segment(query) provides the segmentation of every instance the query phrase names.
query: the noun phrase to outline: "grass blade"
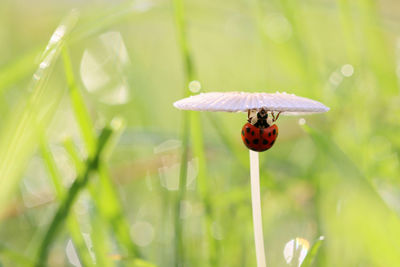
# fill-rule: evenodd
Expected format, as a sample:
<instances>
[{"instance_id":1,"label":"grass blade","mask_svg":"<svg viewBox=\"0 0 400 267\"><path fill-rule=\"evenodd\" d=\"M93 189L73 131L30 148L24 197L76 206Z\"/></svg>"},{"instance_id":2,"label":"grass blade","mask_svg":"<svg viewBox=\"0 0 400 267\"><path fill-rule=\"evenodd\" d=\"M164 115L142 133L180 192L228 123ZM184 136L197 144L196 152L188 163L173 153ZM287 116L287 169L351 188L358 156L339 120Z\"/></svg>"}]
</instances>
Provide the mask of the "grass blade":
<instances>
[{"instance_id":1,"label":"grass blade","mask_svg":"<svg viewBox=\"0 0 400 267\"><path fill-rule=\"evenodd\" d=\"M183 223L180 217L181 213L181 205L186 193L186 186L188 165L188 148L189 142L191 114L187 111L183 111L182 138L182 149L179 182L179 189L175 205L175 215L174 219L175 231L175 266L185 266L185 254L183 242ZM194 79L194 72L192 60L186 37L186 27L185 22L183 0L173 0L174 16L178 42L182 59L183 60L184 78L183 96L186 97L190 95L190 91L186 87L190 81Z\"/></svg>"},{"instance_id":2,"label":"grass blade","mask_svg":"<svg viewBox=\"0 0 400 267\"><path fill-rule=\"evenodd\" d=\"M188 154L189 132L189 128L190 116L189 112L184 112L183 119L183 130L182 144L183 148L181 158L180 170L179 181L179 189L175 203L174 219L175 233L175 266L184 266L184 254L185 256L183 241L183 224L181 218L181 204L183 200L186 193L187 173L188 167L187 162Z\"/></svg>"},{"instance_id":3,"label":"grass blade","mask_svg":"<svg viewBox=\"0 0 400 267\"><path fill-rule=\"evenodd\" d=\"M129 226L123 214L122 208L107 168L105 163L101 162L98 169L100 181L100 188L90 190L92 198L95 200L97 207L103 218L109 221L124 252L132 256L140 256L139 250L138 250L130 238ZM79 88L74 77L72 64L66 47L63 51L64 66L70 90L70 95L73 108L84 143L89 155L93 152L93 146L96 142L96 138L94 134L94 127L86 107ZM124 122L120 119L114 119L111 124L115 130L114 141L109 142L114 144L117 138L122 132L124 128ZM74 159L77 157L70 144L70 153ZM106 158L110 150L104 152ZM97 190L102 191L101 198Z\"/></svg>"},{"instance_id":4,"label":"grass blade","mask_svg":"<svg viewBox=\"0 0 400 267\"><path fill-rule=\"evenodd\" d=\"M34 75L30 86L31 94L25 104L21 103L4 127L4 131L0 135L0 213L1 213L20 179L22 170L34 151L39 140L39 134L38 129L46 128L54 113L55 108L61 99L62 94L62 90L52 90L46 86L54 65L57 59L65 38L71 29L75 24L77 17L76 13L72 13L62 22L53 35L46 48L42 54L39 66Z\"/></svg>"},{"instance_id":5,"label":"grass blade","mask_svg":"<svg viewBox=\"0 0 400 267\"><path fill-rule=\"evenodd\" d=\"M203 203L205 207L205 226L206 240L208 249L209 265L212 266L218 266L218 259L217 252L219 249L217 240L213 237L212 233L213 217L213 209L211 201L208 183L206 157L204 149L203 135L201 122L200 118L200 114L197 112L192 112L191 117L191 135L193 146L193 152L194 156L198 158L198 174L197 178L198 184L198 189Z\"/></svg>"},{"instance_id":6,"label":"grass blade","mask_svg":"<svg viewBox=\"0 0 400 267\"><path fill-rule=\"evenodd\" d=\"M56 196L58 200L61 200L64 196L65 191L61 183L62 180L58 170L56 164L55 160L52 155L49 147L45 138L44 133L42 133L40 140L40 151L48 172L53 183L55 191L56 191Z\"/></svg>"},{"instance_id":7,"label":"grass blade","mask_svg":"<svg viewBox=\"0 0 400 267\"><path fill-rule=\"evenodd\" d=\"M324 238L322 235L312 246L309 251L306 257L303 262L302 261L301 267L311 267L311 266L315 259L323 242Z\"/></svg>"},{"instance_id":8,"label":"grass blade","mask_svg":"<svg viewBox=\"0 0 400 267\"><path fill-rule=\"evenodd\" d=\"M93 124L90 118L90 116L87 110L74 76L72 65L68 51L65 46L62 52L64 66L66 77L68 84L71 101L76 120L79 126L82 137L89 155L93 155L95 151L96 142L95 133L93 129Z\"/></svg>"},{"instance_id":9,"label":"grass blade","mask_svg":"<svg viewBox=\"0 0 400 267\"><path fill-rule=\"evenodd\" d=\"M98 13L93 17L87 17L81 25L73 32L72 32L68 43L72 44L100 33L111 26L122 22L126 20L132 19L132 14L138 12L130 1L119 5L112 9L102 13ZM0 94L10 86L25 78L32 73L35 69L34 61L41 52L40 48L35 47L15 60L11 61L0 69ZM73 16L76 16L77 11L73 11Z\"/></svg>"},{"instance_id":10,"label":"grass blade","mask_svg":"<svg viewBox=\"0 0 400 267\"><path fill-rule=\"evenodd\" d=\"M105 127L99 137L99 141L96 147L96 151L94 156L88 159L83 174L78 176L75 180L57 211L47 231L39 248L36 259L36 266L43 266L46 262L50 245L57 235L63 222L68 216L70 212L71 208L80 192L87 186L91 173L97 169L99 165L99 160L101 159L104 147L105 147L113 132L113 128Z\"/></svg>"},{"instance_id":11,"label":"grass blade","mask_svg":"<svg viewBox=\"0 0 400 267\"><path fill-rule=\"evenodd\" d=\"M92 241L93 245L93 250L96 256L96 266L113 266L111 257L110 256L111 249L108 240L107 231L104 230L108 228L103 224L105 224L100 215L98 210L92 209L90 213L90 219L92 227L91 234Z\"/></svg>"},{"instance_id":12,"label":"grass blade","mask_svg":"<svg viewBox=\"0 0 400 267\"><path fill-rule=\"evenodd\" d=\"M70 234L73 242L76 247L79 258L83 266L93 266L93 261L91 257L85 241L81 232L78 220L74 213L71 213L66 220L67 227ZM56 165L55 161L47 144L43 135L42 135L40 147L41 153L46 166L56 191L56 197L60 202L65 196L65 190L61 183L62 180Z\"/></svg>"}]
</instances>

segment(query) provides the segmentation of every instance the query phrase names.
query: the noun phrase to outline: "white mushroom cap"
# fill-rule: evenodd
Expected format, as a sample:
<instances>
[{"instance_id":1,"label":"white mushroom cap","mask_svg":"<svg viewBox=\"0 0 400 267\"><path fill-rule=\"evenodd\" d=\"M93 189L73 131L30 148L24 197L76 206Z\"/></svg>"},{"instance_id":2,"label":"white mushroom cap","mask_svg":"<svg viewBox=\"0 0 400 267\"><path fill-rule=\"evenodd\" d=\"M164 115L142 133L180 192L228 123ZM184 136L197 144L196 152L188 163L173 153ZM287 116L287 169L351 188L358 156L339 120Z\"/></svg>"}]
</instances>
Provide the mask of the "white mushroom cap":
<instances>
[{"instance_id":1,"label":"white mushroom cap","mask_svg":"<svg viewBox=\"0 0 400 267\"><path fill-rule=\"evenodd\" d=\"M210 92L188 97L174 103L174 106L179 109L187 110L208 111L242 112L246 112L249 110L257 110L264 109L268 111L281 112L288 115L298 115L302 114L328 112L329 108L317 101L302 97L297 96L293 94L281 93L260 93L238 92Z\"/></svg>"}]
</instances>

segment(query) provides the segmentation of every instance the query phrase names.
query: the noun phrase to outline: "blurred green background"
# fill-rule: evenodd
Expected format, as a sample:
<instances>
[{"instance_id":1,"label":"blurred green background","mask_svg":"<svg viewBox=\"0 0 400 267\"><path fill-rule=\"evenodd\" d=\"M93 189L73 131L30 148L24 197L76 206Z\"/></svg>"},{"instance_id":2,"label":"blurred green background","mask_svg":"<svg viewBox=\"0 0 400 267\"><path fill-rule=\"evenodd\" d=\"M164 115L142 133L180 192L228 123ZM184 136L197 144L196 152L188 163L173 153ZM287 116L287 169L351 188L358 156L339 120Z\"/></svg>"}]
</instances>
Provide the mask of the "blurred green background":
<instances>
[{"instance_id":1,"label":"blurred green background","mask_svg":"<svg viewBox=\"0 0 400 267\"><path fill-rule=\"evenodd\" d=\"M400 266L400 169L398 155L400 151L400 100L399 96L400 54L400 3L392 0L316 0L225 0L45 1L20 1L2 0L0 14L0 260L2 266L160 266L256 266L253 236L249 174L248 152L241 142L240 130L247 117L242 113L185 113L174 108L172 102L189 95L212 91L288 92L318 100L332 109L328 113L303 117L281 117L278 122L280 136L272 149L260 154L263 229L268 266Z\"/></svg>"}]
</instances>

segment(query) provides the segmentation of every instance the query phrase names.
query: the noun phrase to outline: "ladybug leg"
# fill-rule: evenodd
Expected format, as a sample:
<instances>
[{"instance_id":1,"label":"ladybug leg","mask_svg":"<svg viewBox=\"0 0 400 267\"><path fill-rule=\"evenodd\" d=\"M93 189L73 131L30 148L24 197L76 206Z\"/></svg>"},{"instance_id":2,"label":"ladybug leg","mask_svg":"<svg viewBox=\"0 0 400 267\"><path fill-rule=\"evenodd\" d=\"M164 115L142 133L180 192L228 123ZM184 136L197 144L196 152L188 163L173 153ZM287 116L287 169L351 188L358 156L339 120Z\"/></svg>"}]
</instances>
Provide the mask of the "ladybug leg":
<instances>
[{"instance_id":1,"label":"ladybug leg","mask_svg":"<svg viewBox=\"0 0 400 267\"><path fill-rule=\"evenodd\" d=\"M275 122L276 121L274 112L272 111L271 110L272 119L273 117L272 122Z\"/></svg>"},{"instance_id":2,"label":"ladybug leg","mask_svg":"<svg viewBox=\"0 0 400 267\"><path fill-rule=\"evenodd\" d=\"M275 118L275 116L274 112L271 112L271 114L273 118L273 122L274 122L278 120L279 116L281 113L282 112L278 112L277 116Z\"/></svg>"},{"instance_id":3,"label":"ladybug leg","mask_svg":"<svg viewBox=\"0 0 400 267\"><path fill-rule=\"evenodd\" d=\"M279 116L281 113L282 112L278 112L277 117L276 115L276 120L274 117L274 121L278 120Z\"/></svg>"},{"instance_id":4,"label":"ladybug leg","mask_svg":"<svg viewBox=\"0 0 400 267\"><path fill-rule=\"evenodd\" d=\"M253 118L252 116L251 118L251 113L250 108L247 112L247 122L250 123L251 123L251 122Z\"/></svg>"}]
</instances>

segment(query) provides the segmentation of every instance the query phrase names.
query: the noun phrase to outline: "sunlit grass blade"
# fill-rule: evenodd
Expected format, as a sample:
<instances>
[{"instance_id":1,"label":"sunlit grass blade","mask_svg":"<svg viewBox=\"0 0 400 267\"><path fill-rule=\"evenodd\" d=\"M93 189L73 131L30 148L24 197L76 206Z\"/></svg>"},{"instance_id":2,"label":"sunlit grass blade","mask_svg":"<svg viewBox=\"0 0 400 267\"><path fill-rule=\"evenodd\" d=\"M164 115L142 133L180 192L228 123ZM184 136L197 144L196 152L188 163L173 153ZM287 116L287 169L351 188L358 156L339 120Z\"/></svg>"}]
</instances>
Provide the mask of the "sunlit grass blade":
<instances>
[{"instance_id":1,"label":"sunlit grass blade","mask_svg":"<svg viewBox=\"0 0 400 267\"><path fill-rule=\"evenodd\" d=\"M131 239L130 229L128 223L123 215L123 211L119 203L116 193L115 188L109 175L109 172L106 165L102 164L99 169L99 179L100 186L97 192L92 192L98 195L96 200L100 205L101 209L100 214L108 221L109 221L117 239L121 243L120 245L124 253L132 257L140 257L142 256L138 248L134 244Z\"/></svg>"},{"instance_id":2,"label":"sunlit grass blade","mask_svg":"<svg viewBox=\"0 0 400 267\"><path fill-rule=\"evenodd\" d=\"M74 182L68 191L66 195L58 209L47 231L39 248L36 259L36 266L42 266L46 263L49 249L53 241L57 235L62 225L67 217L69 216L71 208L82 189L86 187L89 181L91 175L99 166L99 162L101 159L103 151L113 133L113 129L109 127L105 127L100 134L94 155L87 160L84 172L76 178Z\"/></svg>"},{"instance_id":3,"label":"sunlit grass blade","mask_svg":"<svg viewBox=\"0 0 400 267\"><path fill-rule=\"evenodd\" d=\"M75 117L79 126L82 137L89 156L93 154L95 149L96 141L94 129L93 124L91 120L87 109L75 79L71 61L70 58L67 46L62 51L65 72L68 84L69 91Z\"/></svg>"},{"instance_id":4,"label":"sunlit grass blade","mask_svg":"<svg viewBox=\"0 0 400 267\"><path fill-rule=\"evenodd\" d=\"M131 240L130 235L129 226L124 216L120 201L119 200L107 168L105 162L101 163L98 170L100 182L100 187L96 189L104 192L101 196L91 188L91 197L95 200L98 210L104 218L108 220L114 231L121 247L125 253L128 253L132 256L138 256L140 255L139 251ZM72 63L68 54L67 47L63 51L64 66L70 90L70 96L76 120L77 120L80 131L83 138L85 147L89 155L93 152L93 145L96 141L93 123L90 117L73 73ZM116 133L113 140L111 140L112 145L109 147L114 146L118 135L119 137L122 132L125 124L121 119L115 119L111 122ZM75 159L77 154L72 151L72 148L70 145L70 152ZM105 150L105 156L109 155L111 149Z\"/></svg>"},{"instance_id":5,"label":"sunlit grass blade","mask_svg":"<svg viewBox=\"0 0 400 267\"><path fill-rule=\"evenodd\" d=\"M82 234L78 220L75 214L72 212L66 219L67 228L71 236L73 242L77 250L78 255L81 262L84 266L93 266L93 261L91 257L85 241ZM56 196L59 201L62 201L65 196L66 191L63 187L61 183L62 179L60 175L54 158L51 152L43 135L42 136L40 146L41 154L46 166L53 183L56 192Z\"/></svg>"},{"instance_id":6,"label":"sunlit grass blade","mask_svg":"<svg viewBox=\"0 0 400 267\"><path fill-rule=\"evenodd\" d=\"M187 111L183 111L182 138L182 147L181 164L179 180L179 190L175 206L175 261L175 266L181 266L185 265L185 254L183 242L183 227L181 217L180 219L182 201L185 197L186 190L188 150L189 140L189 130L193 143L193 148L194 156L198 158L199 162L198 184L200 196L205 207L205 227L209 261L210 266L218 266L217 253L217 242L212 235L213 214L210 200L210 196L206 174L207 170L201 124L199 114ZM187 39L187 30L185 20L185 14L183 0L174 0L173 2L175 23L179 47L183 63L185 77L184 79L185 85L183 91L183 96L186 97L191 94L187 87L190 81L194 80L195 74L193 61Z\"/></svg>"},{"instance_id":7,"label":"sunlit grass blade","mask_svg":"<svg viewBox=\"0 0 400 267\"><path fill-rule=\"evenodd\" d=\"M179 179L179 189L178 193L176 197L175 204L174 218L175 236L174 243L175 241L175 266L184 266L184 259L185 251L184 253L183 234L183 223L181 217L181 206L186 192L187 176L188 165L187 161L188 155L189 131L190 113L185 111L183 116L182 143L182 149Z\"/></svg>"},{"instance_id":8,"label":"sunlit grass blade","mask_svg":"<svg viewBox=\"0 0 400 267\"><path fill-rule=\"evenodd\" d=\"M175 266L185 266L185 254L183 240L183 223L181 219L181 205L186 193L186 188L188 164L188 149L190 134L190 121L191 117L188 111L183 111L182 128L182 149L179 179L179 189L175 205L174 217L175 233ZM184 79L183 96L186 97L191 94L187 87L190 81L194 79L194 71L193 64L186 37L186 30L183 0L173 0L174 17L179 47L183 63Z\"/></svg>"},{"instance_id":9,"label":"sunlit grass blade","mask_svg":"<svg viewBox=\"0 0 400 267\"><path fill-rule=\"evenodd\" d=\"M90 186L89 190L93 199L98 207L96 211L100 213L102 218L98 217L95 219L105 219L110 223L117 239L123 244L122 248L125 255L121 257L132 257L134 262L136 257L141 256L139 250L133 244L130 238L129 232L129 226L125 219L120 215L124 212L118 207L120 207L116 197L108 197L115 195L114 186L111 182L111 178L107 176L109 172L104 161L100 163L98 172L99 174L99 186ZM66 139L64 142L64 146L70 157L78 170L82 170L83 165L82 165L79 154L71 139ZM122 132L123 127L119 127L115 134L113 136L114 141L118 135ZM112 144L112 140L110 140L110 144L108 150L111 150ZM104 157L107 158L107 151L104 151Z\"/></svg>"},{"instance_id":10,"label":"sunlit grass blade","mask_svg":"<svg viewBox=\"0 0 400 267\"><path fill-rule=\"evenodd\" d=\"M79 174L83 169L85 165L72 139L68 137L69 138L64 139L63 144L63 146L67 152L69 156L74 164L75 168Z\"/></svg>"},{"instance_id":11,"label":"sunlit grass blade","mask_svg":"<svg viewBox=\"0 0 400 267\"><path fill-rule=\"evenodd\" d=\"M99 167L98 174L99 172L99 186L96 187L92 186L89 188L91 195L98 207L98 212L101 214L102 218L107 220L111 225L117 238L123 245L123 252L132 257L140 256L140 252L133 244L130 238L129 232L129 226L125 219L120 215L124 212L119 208L120 206L115 195L114 186L111 182L111 180L108 175L109 172L106 166L106 163L102 162ZM76 148L70 139L64 140L64 146L75 165L78 170L83 168L82 167L79 154ZM115 134L114 137L118 135L119 134ZM104 154L107 154L106 150Z\"/></svg>"},{"instance_id":12,"label":"sunlit grass blade","mask_svg":"<svg viewBox=\"0 0 400 267\"><path fill-rule=\"evenodd\" d=\"M110 242L108 242L108 236L107 233L109 232L104 230L107 228L98 211L93 208L90 212L90 219L92 228L91 231L91 237L93 246L93 250L96 256L96 266L115 266L112 262Z\"/></svg>"},{"instance_id":13,"label":"sunlit grass blade","mask_svg":"<svg viewBox=\"0 0 400 267\"><path fill-rule=\"evenodd\" d=\"M140 259L136 259L132 261L131 264L136 267L155 267L157 266L153 264L143 260Z\"/></svg>"},{"instance_id":14,"label":"sunlit grass blade","mask_svg":"<svg viewBox=\"0 0 400 267\"><path fill-rule=\"evenodd\" d=\"M96 15L91 17L87 14L75 31L71 33L68 43L73 44L100 33L111 26L132 18L136 11L137 11L130 1L119 5L112 9L102 13L96 13ZM37 46L24 54L20 57L12 60L0 68L0 94L8 87L17 83L32 73L36 67L34 63L36 57L40 54L41 51ZM77 11L73 11L73 16L77 16Z\"/></svg>"},{"instance_id":15,"label":"sunlit grass blade","mask_svg":"<svg viewBox=\"0 0 400 267\"><path fill-rule=\"evenodd\" d=\"M4 129L0 136L0 214L8 201L20 178L22 170L34 151L39 139L38 128L46 128L62 95L62 91L48 88L46 85L64 41L64 39L76 22L76 14L73 13L62 22L53 35L42 55L39 66L34 75L30 87L31 94L26 102L19 105L14 113L5 124Z\"/></svg>"},{"instance_id":16,"label":"sunlit grass blade","mask_svg":"<svg viewBox=\"0 0 400 267\"><path fill-rule=\"evenodd\" d=\"M56 196L58 200L61 200L64 196L65 191L63 187L61 182L62 180L58 170L57 167L55 160L52 155L49 147L45 138L44 133L42 133L40 139L40 149L41 155L43 159L50 177L53 183L54 188L56 192Z\"/></svg>"},{"instance_id":17,"label":"sunlit grass blade","mask_svg":"<svg viewBox=\"0 0 400 267\"><path fill-rule=\"evenodd\" d=\"M122 259L121 258L122 263L132 264L133 266L142 267L154 267L155 265L146 261L134 257L140 256L140 252L136 248L135 246L130 246L131 242L130 237L125 233L129 232L129 227L125 220L121 217L117 215L123 211L116 211L114 207L117 205L114 203L106 203L99 206L106 207L106 209L98 212L102 214L102 216L112 222L114 231L119 238L119 240L124 240L125 246L129 248L130 254L127 259L124 255L121 255ZM83 167L79 154L76 148L71 139L67 139L63 142L65 148L75 165L75 166L80 171ZM92 190L94 196L98 196L96 201L100 202L103 201L107 202L110 199L103 198L102 196L108 194L103 192L93 191L95 189L94 186ZM114 185L106 185L103 187L99 187L100 190L107 189L111 189ZM102 183L109 183L110 179L99 178L104 182ZM109 172L106 170L100 170L99 173L102 174L106 174ZM114 137L115 138L119 134L115 134ZM105 216L104 213L108 213ZM103 164L101 166L105 167Z\"/></svg>"},{"instance_id":18,"label":"sunlit grass blade","mask_svg":"<svg viewBox=\"0 0 400 267\"><path fill-rule=\"evenodd\" d=\"M306 258L304 260L301 265L301 267L311 267L315 259L324 240L325 239L321 236L312 246L307 254Z\"/></svg>"},{"instance_id":19,"label":"sunlit grass blade","mask_svg":"<svg viewBox=\"0 0 400 267\"><path fill-rule=\"evenodd\" d=\"M198 174L197 179L198 189L204 205L205 207L205 229L208 252L209 262L210 266L218 266L218 254L217 256L218 247L217 240L212 236L213 214L213 208L210 197L210 191L207 173L206 153L204 149L204 145L202 128L200 116L199 112L192 112L191 117L191 137L193 145L193 152L194 156L198 158Z\"/></svg>"}]
</instances>

